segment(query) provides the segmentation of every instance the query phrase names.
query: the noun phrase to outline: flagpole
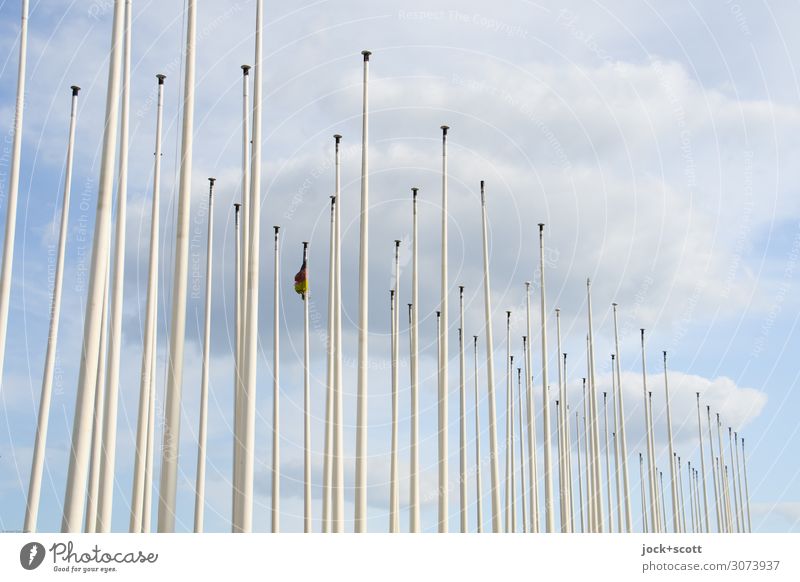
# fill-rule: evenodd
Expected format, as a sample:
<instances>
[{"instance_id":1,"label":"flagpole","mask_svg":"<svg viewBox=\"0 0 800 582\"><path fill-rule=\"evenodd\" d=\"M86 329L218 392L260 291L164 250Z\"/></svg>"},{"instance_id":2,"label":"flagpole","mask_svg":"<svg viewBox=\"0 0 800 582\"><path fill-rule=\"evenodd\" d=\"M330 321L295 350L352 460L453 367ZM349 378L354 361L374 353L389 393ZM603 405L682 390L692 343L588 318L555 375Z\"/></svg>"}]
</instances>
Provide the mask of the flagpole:
<instances>
[{"instance_id":1,"label":"flagpole","mask_svg":"<svg viewBox=\"0 0 800 582\"><path fill-rule=\"evenodd\" d=\"M621 365L619 345L619 340L617 316L618 303L612 303L613 313L616 363L616 367L618 402L618 411L620 422L620 438L622 466L623 480L623 497L625 505L625 513L626 531L629 533L633 531L632 526L632 512L630 494L630 487L628 465L628 454L626 434L626 418L624 408L624 401L622 387L621 388L622 381L620 369Z\"/></svg>"},{"instance_id":2,"label":"flagpole","mask_svg":"<svg viewBox=\"0 0 800 582\"><path fill-rule=\"evenodd\" d=\"M736 529L737 533L741 533L742 529L739 516L739 507L737 491L736 470L734 455L736 448L733 439L732 427L728 426L729 440L730 466L731 475L731 479L733 486L733 508L736 525Z\"/></svg>"},{"instance_id":3,"label":"flagpole","mask_svg":"<svg viewBox=\"0 0 800 582\"><path fill-rule=\"evenodd\" d=\"M147 423L147 439L146 446L143 503L141 529L141 533L151 533L153 479L153 462L155 451L154 447L155 439L155 401L156 347L155 343L152 348L150 358L152 363L149 380L149 401ZM154 295L153 314L153 321L155 327L157 312L157 300Z\"/></svg>"},{"instance_id":4,"label":"flagpole","mask_svg":"<svg viewBox=\"0 0 800 582\"><path fill-rule=\"evenodd\" d=\"M242 450L244 458L242 465L241 531L252 532L254 495L255 443L255 427L257 380L260 249L261 198L262 106L263 65L262 56L263 32L263 0L256 0L255 47L253 72L252 133L249 203L244 204L248 225L247 252L247 261L244 274L243 333L242 352L243 409L242 413L244 438ZM273 530L277 531L277 512L273 500ZM277 368L274 372L277 394ZM276 399L274 406L277 415L278 403ZM278 428L273 426L274 434L278 434ZM279 493L273 488L273 498ZM276 335L275 340L276 350L278 339Z\"/></svg>"},{"instance_id":5,"label":"flagpole","mask_svg":"<svg viewBox=\"0 0 800 582\"><path fill-rule=\"evenodd\" d=\"M274 283L273 300L273 412L272 435L271 506L271 533L278 533L280 529L280 394L279 369L280 359L279 355L280 333L280 260L279 232L280 227L276 225L274 229L274 270L273 279ZM251 251L251 258L255 253Z\"/></svg>"},{"instance_id":6,"label":"flagpole","mask_svg":"<svg viewBox=\"0 0 800 582\"><path fill-rule=\"evenodd\" d=\"M735 533L733 529L733 519L732 515L731 502L730 487L728 466L726 464L724 467L724 473L723 475L725 487L726 504L726 508L727 512L729 525L728 532L731 533ZM722 459L720 459L720 464L722 464Z\"/></svg>"},{"instance_id":7,"label":"flagpole","mask_svg":"<svg viewBox=\"0 0 800 582\"><path fill-rule=\"evenodd\" d=\"M656 527L656 512L655 497L656 493L654 479L654 462L652 444L652 431L650 421L650 414L648 402L648 397L646 371L645 342L644 337L644 329L641 329L642 376L643 380L644 405L648 466L650 498L651 528L653 532L659 531Z\"/></svg>"},{"instance_id":8,"label":"flagpole","mask_svg":"<svg viewBox=\"0 0 800 582\"><path fill-rule=\"evenodd\" d=\"M663 358L664 380L666 407L666 417L668 437L668 449L670 458L674 455L673 441L673 435L671 419L671 401L669 391L667 367L667 352L663 350ZM681 530L677 515L678 509L677 486L674 465L670 462L670 476L673 518L673 532L678 534Z\"/></svg>"},{"instance_id":9,"label":"flagpole","mask_svg":"<svg viewBox=\"0 0 800 582\"><path fill-rule=\"evenodd\" d=\"M517 368L517 403L518 415L519 437L519 455L520 489L520 495L522 506L522 529L523 533L528 533L528 525L526 497L524 446L522 415L522 409L523 403L521 395L521 368Z\"/></svg>"},{"instance_id":10,"label":"flagpole","mask_svg":"<svg viewBox=\"0 0 800 582\"><path fill-rule=\"evenodd\" d=\"M692 531L692 533L697 533L696 518L695 514L693 490L692 487L692 476L691 461L687 461L687 467L689 483L690 507L690 516ZM680 532L687 533L687 530L685 522L685 504L681 473L679 471L678 476L680 487L680 493L679 497L680 503L680 509L683 521L681 523Z\"/></svg>"},{"instance_id":11,"label":"flagpole","mask_svg":"<svg viewBox=\"0 0 800 582\"><path fill-rule=\"evenodd\" d=\"M710 526L708 506L708 499L706 483L706 476L704 456L702 431L700 409L700 393L697 391L696 396L698 431L699 445L701 461L701 466L700 470L702 477L702 488L704 505L705 527L705 532L710 534Z\"/></svg>"},{"instance_id":12,"label":"flagpole","mask_svg":"<svg viewBox=\"0 0 800 582\"><path fill-rule=\"evenodd\" d=\"M25 93L25 85L29 4L28 0L22 0L20 32L19 58L11 157L11 165L7 199L7 209L2 262L0 269L0 388L2 384L2 373L4 369L4 365L10 297L15 238L21 155L21 147Z\"/></svg>"},{"instance_id":13,"label":"flagpole","mask_svg":"<svg viewBox=\"0 0 800 582\"><path fill-rule=\"evenodd\" d=\"M613 520L612 500L611 487L610 457L609 444L609 429L607 403L607 392L603 392L603 400L605 431L605 453L606 475L606 486L609 522L608 533L614 533Z\"/></svg>"},{"instance_id":14,"label":"flagpole","mask_svg":"<svg viewBox=\"0 0 800 582\"><path fill-rule=\"evenodd\" d=\"M247 298L247 266L249 262L249 229L250 159L251 155L248 82L250 66L244 63L241 67L242 73L242 134L241 233L237 235L237 242L240 246L240 251L237 255L237 278L236 289L237 311L236 368L234 394L234 449L232 531L238 533L243 531L244 460L245 456L244 444L245 440L245 405L244 376L245 354L245 329Z\"/></svg>"},{"instance_id":15,"label":"flagpole","mask_svg":"<svg viewBox=\"0 0 800 582\"><path fill-rule=\"evenodd\" d=\"M496 423L496 408L494 376L493 337L491 323L491 292L489 276L488 237L488 228L485 195L485 184L483 179L480 183L481 206L482 216L483 272L484 302L486 336L487 384L489 407L489 429L491 481L492 519L492 530L495 534L500 532L500 497L499 482L498 451Z\"/></svg>"},{"instance_id":16,"label":"flagpole","mask_svg":"<svg viewBox=\"0 0 800 582\"><path fill-rule=\"evenodd\" d=\"M526 325L527 341L523 338L523 343L525 363L527 411L529 467L529 481L531 485L530 500L530 520L530 532L539 533L540 522L539 517L538 476L536 441L536 418L534 406L532 378L531 344L532 340L531 329L531 322L530 281L525 281L526 293Z\"/></svg>"},{"instance_id":17,"label":"flagpole","mask_svg":"<svg viewBox=\"0 0 800 582\"><path fill-rule=\"evenodd\" d=\"M590 481L589 456L589 437L587 407L587 401L586 378L582 378L582 386L583 398L582 403L583 409L584 463L586 502L586 528L589 533L595 533L593 513L592 510L592 501L590 495L591 484Z\"/></svg>"},{"instance_id":18,"label":"flagpole","mask_svg":"<svg viewBox=\"0 0 800 582\"><path fill-rule=\"evenodd\" d=\"M544 454L545 507L546 531L551 534L554 530L554 511L553 506L551 444L550 425L550 416L548 392L548 376L546 320L546 300L544 266L544 224L539 222L540 281L541 291L541 332L542 354L542 388L543 410Z\"/></svg>"},{"instance_id":19,"label":"flagpole","mask_svg":"<svg viewBox=\"0 0 800 582\"><path fill-rule=\"evenodd\" d=\"M305 290L302 295L304 316L304 533L312 533L311 468L311 426L310 405L310 358L309 325L309 297L310 289L307 264L309 243L303 241L303 267L305 271Z\"/></svg>"},{"instance_id":20,"label":"flagpole","mask_svg":"<svg viewBox=\"0 0 800 582\"><path fill-rule=\"evenodd\" d=\"M398 456L399 401L399 297L400 281L399 252L401 241L395 239L394 282L394 288L391 294L392 298L392 412L391 457L391 480L390 503L390 532L399 534L399 489Z\"/></svg>"},{"instance_id":21,"label":"flagpole","mask_svg":"<svg viewBox=\"0 0 800 582\"><path fill-rule=\"evenodd\" d=\"M181 400L185 330L191 208L191 193L195 74L196 42L196 0L188 0L185 82L179 192L176 233L172 307L165 409L165 422L162 449L162 462L159 493L158 533L174 532L178 470Z\"/></svg>"},{"instance_id":22,"label":"flagpole","mask_svg":"<svg viewBox=\"0 0 800 582\"><path fill-rule=\"evenodd\" d=\"M744 440L742 437L741 441L742 447L742 460L744 477L745 489L745 496L747 511L747 529L748 533L752 533L752 527L750 505L750 499L748 481L747 476L746 457L744 449Z\"/></svg>"},{"instance_id":23,"label":"flagpole","mask_svg":"<svg viewBox=\"0 0 800 582\"><path fill-rule=\"evenodd\" d=\"M594 486L592 490L593 504L596 515L596 528L598 532L604 532L604 515L602 497L601 475L602 471L600 456L600 435L597 390L598 391L595 374L594 342L592 316L591 291L591 280L587 278L588 335L590 399L589 403L591 418L590 422L592 453L592 473Z\"/></svg>"},{"instance_id":24,"label":"flagpole","mask_svg":"<svg viewBox=\"0 0 800 582\"><path fill-rule=\"evenodd\" d=\"M94 235L85 314L83 343L77 391L69 465L66 482L62 527L62 533L75 533L80 531L84 507L93 420L92 413L95 397L100 340L101 323L105 289L106 270L109 254L110 228L119 101L121 46L124 3L120 0L115 0L106 102L105 120ZM12 205L16 207L16 195L15 180L13 176L9 193L8 217L12 215ZM3 285L11 283L4 276L0 285L0 298L5 297ZM5 319L0 324L0 339L5 340ZM6 230L6 241L13 233L13 221ZM8 308L4 304L0 311L0 317L4 318ZM10 259L3 262L3 270L10 269ZM9 244L5 245L5 253L9 253ZM0 354L4 353L4 344L0 349Z\"/></svg>"},{"instance_id":25,"label":"flagpole","mask_svg":"<svg viewBox=\"0 0 800 582\"><path fill-rule=\"evenodd\" d=\"M581 447L581 441L579 427L579 415L577 410L575 414L576 420L576 440L577 448L578 470L579 507L581 527L581 533L585 533L586 531L584 520L584 512L583 497L581 471L581 455L580 451Z\"/></svg>"},{"instance_id":26,"label":"flagpole","mask_svg":"<svg viewBox=\"0 0 800 582\"><path fill-rule=\"evenodd\" d=\"M509 407L508 405L510 436L508 457L510 461L510 469L509 473L510 477L511 518L510 533L516 533L516 489L515 485L516 479L515 475L516 471L514 453L515 452L514 417L513 380L513 356L509 356L509 390L508 394L509 400Z\"/></svg>"},{"instance_id":27,"label":"flagpole","mask_svg":"<svg viewBox=\"0 0 800 582\"><path fill-rule=\"evenodd\" d=\"M332 493L332 463L333 427L334 387L334 347L333 334L335 287L335 214L336 196L331 196L331 208L329 254L328 305L327 340L326 351L327 365L324 437L323 481L323 504L322 533L329 533L331 529Z\"/></svg>"},{"instance_id":28,"label":"flagpole","mask_svg":"<svg viewBox=\"0 0 800 582\"><path fill-rule=\"evenodd\" d=\"M343 438L342 358L341 292L341 160L340 147L341 135L335 133L335 188L334 195L336 200L335 211L335 242L334 331L333 339L334 347L334 386L332 468L332 516L331 531L335 533L343 533L344 491Z\"/></svg>"},{"instance_id":29,"label":"flagpole","mask_svg":"<svg viewBox=\"0 0 800 582\"><path fill-rule=\"evenodd\" d=\"M561 408L560 399L555 400L557 430L556 432L557 437L556 439L557 443L556 449L558 458L561 458L565 446L562 442L561 426ZM561 493L565 487L563 474L559 466L558 479L558 485L559 493ZM559 531L562 533L566 533L566 524L563 518L563 512L560 512L560 524ZM558 498L562 498L560 494Z\"/></svg>"},{"instance_id":30,"label":"flagpole","mask_svg":"<svg viewBox=\"0 0 800 582\"><path fill-rule=\"evenodd\" d=\"M506 310L506 355L505 359L506 369L506 399L505 422L505 498L504 502L505 516L505 533L514 533L512 528L514 507L513 501L512 476L511 474L513 465L512 436L512 430L513 426L512 417L513 414L511 392L512 392L510 342L510 320L511 312Z\"/></svg>"},{"instance_id":31,"label":"flagpole","mask_svg":"<svg viewBox=\"0 0 800 582\"><path fill-rule=\"evenodd\" d=\"M642 453L640 451L639 456L640 480L640 486L642 510L642 533L648 533L648 523L647 506L645 489L644 470L643 465L644 465Z\"/></svg>"},{"instance_id":32,"label":"flagpole","mask_svg":"<svg viewBox=\"0 0 800 582\"><path fill-rule=\"evenodd\" d=\"M466 395L465 378L466 374L465 367L464 340L464 301L463 296L464 290L464 286L459 286L459 384L460 404L459 417L460 439L459 447L460 457L460 517L461 533L466 533L468 528L467 511L467 463L466 440Z\"/></svg>"},{"instance_id":33,"label":"flagpole","mask_svg":"<svg viewBox=\"0 0 800 582\"><path fill-rule=\"evenodd\" d=\"M658 475L659 475L660 490L659 490L661 505L661 528L660 530L663 534L666 530L665 524L666 522L666 515L665 500L663 480L663 472L659 471Z\"/></svg>"},{"instance_id":34,"label":"flagpole","mask_svg":"<svg viewBox=\"0 0 800 582\"><path fill-rule=\"evenodd\" d=\"M418 188L414 187L412 191L412 293L410 332L411 349L410 356L410 391L411 399L410 422L410 468L409 507L409 531L417 534L420 530L419 485L419 451L418 447L419 435L419 412L418 329L418 228L417 205Z\"/></svg>"},{"instance_id":35,"label":"flagpole","mask_svg":"<svg viewBox=\"0 0 800 582\"><path fill-rule=\"evenodd\" d=\"M569 505L568 509L569 521L569 532L574 534L575 528L573 494L572 453L572 445L570 427L569 404L565 396L565 420L564 433L566 437L566 451L568 494ZM563 360L564 388L566 396L567 386L567 353L563 353Z\"/></svg>"},{"instance_id":36,"label":"flagpole","mask_svg":"<svg viewBox=\"0 0 800 582\"><path fill-rule=\"evenodd\" d=\"M242 454L241 450L242 438L242 405L241 380L242 312L242 273L241 264L242 246L241 242L242 238L240 223L241 203L234 203L234 235L235 239L234 268L234 299L235 309L234 356L234 376L233 380L234 396L234 429L232 479L232 502L231 529L233 533L241 532L240 514L241 504L241 466ZM243 193L247 191L243 189Z\"/></svg>"},{"instance_id":37,"label":"flagpole","mask_svg":"<svg viewBox=\"0 0 800 582\"><path fill-rule=\"evenodd\" d=\"M727 492L727 480L723 472L724 456L723 444L721 434L721 425L719 413L716 413L716 422L719 454L718 457L718 466L720 485L720 493L721 505L725 518L725 529L726 533L732 533L732 525L727 505L728 501Z\"/></svg>"},{"instance_id":38,"label":"flagpole","mask_svg":"<svg viewBox=\"0 0 800 582\"><path fill-rule=\"evenodd\" d=\"M653 469L653 479L655 496L654 497L654 502L656 505L654 515L656 517L653 532L665 533L657 507L658 501L658 484L656 483L658 471L657 465L655 463L655 458L653 436L654 429L652 401L652 391L648 391L647 395L648 397L648 423L651 439L650 445L652 456L654 460Z\"/></svg>"},{"instance_id":39,"label":"flagpole","mask_svg":"<svg viewBox=\"0 0 800 582\"><path fill-rule=\"evenodd\" d=\"M617 396L619 388L615 370L615 354L611 354L612 397L612 406L614 425L614 429L612 433L612 438L614 449L615 484L616 494L617 516L617 532L621 533L625 531L623 523L623 512L622 495L620 479L620 449L617 435L619 434L619 425L617 400Z\"/></svg>"},{"instance_id":40,"label":"flagpole","mask_svg":"<svg viewBox=\"0 0 800 582\"><path fill-rule=\"evenodd\" d=\"M448 126L442 124L442 194L441 238L441 267L440 310L442 314L442 324L439 330L439 344L440 354L438 412L438 440L439 458L438 463L439 477L438 532L444 533L448 532L448 499L449 495L448 474L448 391L449 387L448 372L449 351L448 346L449 321L448 316L448 295L449 291L448 274L448 232L447 145L447 138Z\"/></svg>"},{"instance_id":41,"label":"flagpole","mask_svg":"<svg viewBox=\"0 0 800 582\"><path fill-rule=\"evenodd\" d=\"M369 369L368 346L368 276L369 264L368 260L369 244L368 135L368 67L371 51L363 50L363 89L362 134L361 198L360 229L359 281L358 352L356 446L355 472L354 529L355 533L366 533L367 493L367 422L368 373Z\"/></svg>"},{"instance_id":42,"label":"flagpole","mask_svg":"<svg viewBox=\"0 0 800 582\"><path fill-rule=\"evenodd\" d=\"M98 495L100 480L101 448L102 444L102 431L104 408L105 391L102 389L106 375L108 319L108 293L110 270L106 262L106 276L101 325L100 346L95 382L95 400L94 404L89 478L84 526L84 533L95 533L97 524Z\"/></svg>"},{"instance_id":43,"label":"flagpole","mask_svg":"<svg viewBox=\"0 0 800 582\"><path fill-rule=\"evenodd\" d=\"M474 389L475 411L475 425L476 467L476 495L477 527L477 533L482 533L482 494L481 471L480 430L479 398L478 381L478 361L477 348L478 336L473 336L474 358Z\"/></svg>"},{"instance_id":44,"label":"flagpole","mask_svg":"<svg viewBox=\"0 0 800 582\"><path fill-rule=\"evenodd\" d=\"M560 309L556 307L555 312L557 336L557 356L558 378L558 386L559 400L561 403L557 417L557 431L559 443L565 444L563 429L564 401L565 391L563 383L563 377L561 361L562 348L561 337ZM567 526L566 511L565 465L564 460L566 446L561 446L558 453L559 477L559 503L561 532L565 534L568 530Z\"/></svg>"},{"instance_id":45,"label":"flagpole","mask_svg":"<svg viewBox=\"0 0 800 582\"><path fill-rule=\"evenodd\" d=\"M718 483L718 476L715 464L715 458L713 444L713 435L711 425L711 421L710 406L707 405L707 414L710 454L711 470L713 479L717 522L717 532L722 534L723 528L720 499L720 491Z\"/></svg>"},{"instance_id":46,"label":"flagpole","mask_svg":"<svg viewBox=\"0 0 800 582\"><path fill-rule=\"evenodd\" d=\"M737 485L738 485L738 499L739 515L741 523L740 531L744 533L747 531L744 513L743 500L743 496L741 476L739 465L738 444L738 433L734 432L735 469Z\"/></svg>"},{"instance_id":47,"label":"flagpole","mask_svg":"<svg viewBox=\"0 0 800 582\"><path fill-rule=\"evenodd\" d=\"M207 420L209 369L211 333L211 304L212 282L213 214L213 195L215 178L209 178L207 252L205 298L202 366L201 373L200 406L200 418L198 434L198 450L195 496L194 533L203 533L205 497L205 475L207 432Z\"/></svg>"},{"instance_id":48,"label":"flagpole","mask_svg":"<svg viewBox=\"0 0 800 582\"><path fill-rule=\"evenodd\" d=\"M71 90L71 105L65 177L56 264L52 294L49 329L36 432L23 531L32 533L36 530L50 411L61 303L64 265L73 166L75 133L77 118L78 86L72 85Z\"/></svg>"}]
</instances>

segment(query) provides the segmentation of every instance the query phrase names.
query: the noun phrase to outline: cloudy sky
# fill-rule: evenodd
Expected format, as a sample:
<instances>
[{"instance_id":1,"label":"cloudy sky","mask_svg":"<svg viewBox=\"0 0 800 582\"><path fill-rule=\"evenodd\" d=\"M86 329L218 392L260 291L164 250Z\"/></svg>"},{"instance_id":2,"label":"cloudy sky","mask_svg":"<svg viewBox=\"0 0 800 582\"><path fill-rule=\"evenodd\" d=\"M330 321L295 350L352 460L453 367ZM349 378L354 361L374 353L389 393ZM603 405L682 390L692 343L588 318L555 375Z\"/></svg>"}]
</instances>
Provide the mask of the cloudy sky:
<instances>
[{"instance_id":1,"label":"cloudy sky","mask_svg":"<svg viewBox=\"0 0 800 582\"><path fill-rule=\"evenodd\" d=\"M436 529L436 344L434 311L438 308L441 212L440 125L449 124L451 528L457 528L457 285L465 285L465 335L480 337L480 409L485 422L486 400L479 180L486 180L499 405L504 410L504 310L512 310L512 353L520 354L525 325L525 283L537 275L538 223L545 223L548 309L560 307L570 400L577 407L586 366L586 279L591 277L599 389L610 389L609 356L613 349L611 302L620 303L621 355L631 463L643 449L640 328L648 329L648 387L654 391L658 465L668 471L661 350L669 351L676 450L684 459L699 462L694 392L746 439L753 531L800 531L800 497L797 372L798 261L800 257L800 197L796 196L800 83L793 63L800 41L788 28L800 15L795 2L699 3L472 1L380 2L318 0L313 2L267 2L265 21L262 265L254 529L269 529L272 396L272 225L281 225L282 526L287 530L302 530L302 304L290 287L301 261L301 241L311 241L312 370L315 521L321 515L322 419L324 408L329 198L333 191L332 134L343 134L343 179L345 398L347 485L351 485L354 440L361 87L361 49L370 48L370 273L369 530L388 528L390 384L388 295L394 239L402 239L401 304L409 302L410 187L420 187L422 484L424 529ZM58 530L64 494L97 191L113 2L31 1L21 182L8 344L0 398L0 530L22 528L44 356L72 83L81 88L59 348L39 528ZM207 177L216 176L211 371L206 529L229 530L231 497L233 202L240 200L241 124L241 64L253 62L255 2L202 2L199 13L188 315L178 496L178 529L191 530L199 400ZM134 2L130 160L114 530L127 530L145 299L157 73L167 74L162 194L158 409L161 416L171 288L181 111L184 2ZM5 218L19 39L19 2L0 0L0 208ZM401 507L407 502L408 432L407 338L404 327L401 348ZM533 357L538 411L541 407L540 318L534 309ZM556 369L555 323L549 317L550 367ZM631 480L635 510L639 505L638 476ZM352 520L351 491L344 515Z\"/></svg>"}]
</instances>

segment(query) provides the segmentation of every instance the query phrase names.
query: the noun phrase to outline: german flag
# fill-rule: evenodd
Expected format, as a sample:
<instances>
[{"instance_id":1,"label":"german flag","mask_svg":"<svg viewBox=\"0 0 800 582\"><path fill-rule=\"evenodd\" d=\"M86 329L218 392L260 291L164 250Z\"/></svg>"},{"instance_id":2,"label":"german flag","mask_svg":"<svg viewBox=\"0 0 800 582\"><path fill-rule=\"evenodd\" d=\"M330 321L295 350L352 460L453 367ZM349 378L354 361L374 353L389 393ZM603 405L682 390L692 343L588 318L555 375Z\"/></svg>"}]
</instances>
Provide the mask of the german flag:
<instances>
[{"instance_id":1,"label":"german flag","mask_svg":"<svg viewBox=\"0 0 800 582\"><path fill-rule=\"evenodd\" d=\"M308 290L307 263L307 247L304 246L303 262L301 267L294 278L294 291L300 295L302 299L305 299L305 295Z\"/></svg>"}]
</instances>

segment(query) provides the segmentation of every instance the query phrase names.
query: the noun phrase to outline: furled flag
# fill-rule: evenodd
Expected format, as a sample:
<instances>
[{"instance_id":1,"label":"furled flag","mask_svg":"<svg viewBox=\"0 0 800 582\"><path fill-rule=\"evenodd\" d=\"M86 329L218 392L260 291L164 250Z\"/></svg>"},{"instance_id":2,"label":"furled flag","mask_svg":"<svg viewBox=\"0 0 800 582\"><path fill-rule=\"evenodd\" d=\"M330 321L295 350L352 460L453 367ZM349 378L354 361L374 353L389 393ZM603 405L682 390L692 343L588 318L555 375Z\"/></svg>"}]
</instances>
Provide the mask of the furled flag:
<instances>
[{"instance_id":1,"label":"furled flag","mask_svg":"<svg viewBox=\"0 0 800 582\"><path fill-rule=\"evenodd\" d=\"M305 295L308 290L307 265L307 251L304 245L304 253L302 266L294 278L294 290L300 295L302 299L305 299Z\"/></svg>"}]
</instances>

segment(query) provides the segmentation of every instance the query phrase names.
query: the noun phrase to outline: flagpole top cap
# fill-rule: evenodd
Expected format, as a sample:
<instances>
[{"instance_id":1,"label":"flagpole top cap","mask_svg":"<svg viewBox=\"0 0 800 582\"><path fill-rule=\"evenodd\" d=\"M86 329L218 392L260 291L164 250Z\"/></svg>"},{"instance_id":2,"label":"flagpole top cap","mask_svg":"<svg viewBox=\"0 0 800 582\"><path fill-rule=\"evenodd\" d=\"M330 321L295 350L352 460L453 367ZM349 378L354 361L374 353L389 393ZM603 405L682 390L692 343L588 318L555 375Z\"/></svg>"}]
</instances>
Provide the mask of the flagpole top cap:
<instances>
[{"instance_id":1,"label":"flagpole top cap","mask_svg":"<svg viewBox=\"0 0 800 582\"><path fill-rule=\"evenodd\" d=\"M363 55L363 59L365 62L369 61L369 57L371 56L372 52L368 50L364 50L360 53Z\"/></svg>"},{"instance_id":2,"label":"flagpole top cap","mask_svg":"<svg viewBox=\"0 0 800 582\"><path fill-rule=\"evenodd\" d=\"M441 131L442 129L443 136L446 136L450 127L447 125L444 125L440 126Z\"/></svg>"},{"instance_id":3,"label":"flagpole top cap","mask_svg":"<svg viewBox=\"0 0 800 582\"><path fill-rule=\"evenodd\" d=\"M77 96L79 91L80 91L80 87L76 85L72 85L71 88L72 94L73 96Z\"/></svg>"},{"instance_id":4,"label":"flagpole top cap","mask_svg":"<svg viewBox=\"0 0 800 582\"><path fill-rule=\"evenodd\" d=\"M240 211L241 203L233 203L234 208L237 213Z\"/></svg>"},{"instance_id":5,"label":"flagpole top cap","mask_svg":"<svg viewBox=\"0 0 800 582\"><path fill-rule=\"evenodd\" d=\"M209 177L208 179L211 185L213 185L215 183L216 179L215 177Z\"/></svg>"},{"instance_id":6,"label":"flagpole top cap","mask_svg":"<svg viewBox=\"0 0 800 582\"><path fill-rule=\"evenodd\" d=\"M166 78L166 75L160 73L156 75L158 82L159 85L163 85Z\"/></svg>"},{"instance_id":7,"label":"flagpole top cap","mask_svg":"<svg viewBox=\"0 0 800 582\"><path fill-rule=\"evenodd\" d=\"M395 239L394 242L396 247L399 247L401 243L401 240Z\"/></svg>"},{"instance_id":8,"label":"flagpole top cap","mask_svg":"<svg viewBox=\"0 0 800 582\"><path fill-rule=\"evenodd\" d=\"M464 288L463 284L458 286L459 289L459 293L462 294L463 294Z\"/></svg>"},{"instance_id":9,"label":"flagpole top cap","mask_svg":"<svg viewBox=\"0 0 800 582\"><path fill-rule=\"evenodd\" d=\"M309 242L305 241L302 242L302 243L304 247L305 248L309 246Z\"/></svg>"},{"instance_id":10,"label":"flagpole top cap","mask_svg":"<svg viewBox=\"0 0 800 582\"><path fill-rule=\"evenodd\" d=\"M341 140L342 138L342 135L338 134L334 134L333 137L337 145Z\"/></svg>"},{"instance_id":11,"label":"flagpole top cap","mask_svg":"<svg viewBox=\"0 0 800 582\"><path fill-rule=\"evenodd\" d=\"M280 229L280 226L276 225L273 227L276 235L276 237Z\"/></svg>"},{"instance_id":12,"label":"flagpole top cap","mask_svg":"<svg viewBox=\"0 0 800 582\"><path fill-rule=\"evenodd\" d=\"M244 76L245 76L249 75L249 71L251 68L251 66L247 64L242 64L241 67Z\"/></svg>"}]
</instances>

